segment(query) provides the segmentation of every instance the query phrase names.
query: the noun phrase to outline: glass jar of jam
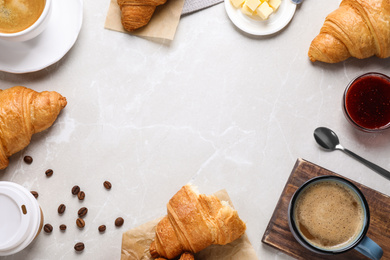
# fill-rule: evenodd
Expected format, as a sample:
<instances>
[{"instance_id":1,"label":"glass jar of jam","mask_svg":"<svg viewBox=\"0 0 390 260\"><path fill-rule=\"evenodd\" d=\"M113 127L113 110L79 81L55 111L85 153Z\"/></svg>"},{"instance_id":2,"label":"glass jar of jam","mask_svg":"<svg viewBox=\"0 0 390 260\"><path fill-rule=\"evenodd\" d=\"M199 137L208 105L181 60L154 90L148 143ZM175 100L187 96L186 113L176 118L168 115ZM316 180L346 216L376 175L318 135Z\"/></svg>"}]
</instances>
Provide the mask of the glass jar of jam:
<instances>
[{"instance_id":1,"label":"glass jar of jam","mask_svg":"<svg viewBox=\"0 0 390 260\"><path fill-rule=\"evenodd\" d=\"M344 93L343 100L343 109L345 116L352 125L361 130L367 132L375 132L390 128L390 77L380 73L370 72L357 77L348 84Z\"/></svg>"}]
</instances>

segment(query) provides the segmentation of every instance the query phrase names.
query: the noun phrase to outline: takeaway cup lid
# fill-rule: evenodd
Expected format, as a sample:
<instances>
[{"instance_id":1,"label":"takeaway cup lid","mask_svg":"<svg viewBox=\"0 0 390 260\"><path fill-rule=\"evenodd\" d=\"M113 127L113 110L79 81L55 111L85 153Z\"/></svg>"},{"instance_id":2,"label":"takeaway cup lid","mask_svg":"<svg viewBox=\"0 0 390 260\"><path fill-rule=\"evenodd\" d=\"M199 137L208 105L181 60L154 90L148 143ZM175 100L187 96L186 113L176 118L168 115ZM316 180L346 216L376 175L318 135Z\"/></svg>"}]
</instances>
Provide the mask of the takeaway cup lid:
<instances>
[{"instance_id":1,"label":"takeaway cup lid","mask_svg":"<svg viewBox=\"0 0 390 260\"><path fill-rule=\"evenodd\" d=\"M15 183L0 181L0 255L9 255L17 252L25 248L35 237L39 229L41 218L40 208L38 203L31 193L21 185Z\"/></svg>"}]
</instances>

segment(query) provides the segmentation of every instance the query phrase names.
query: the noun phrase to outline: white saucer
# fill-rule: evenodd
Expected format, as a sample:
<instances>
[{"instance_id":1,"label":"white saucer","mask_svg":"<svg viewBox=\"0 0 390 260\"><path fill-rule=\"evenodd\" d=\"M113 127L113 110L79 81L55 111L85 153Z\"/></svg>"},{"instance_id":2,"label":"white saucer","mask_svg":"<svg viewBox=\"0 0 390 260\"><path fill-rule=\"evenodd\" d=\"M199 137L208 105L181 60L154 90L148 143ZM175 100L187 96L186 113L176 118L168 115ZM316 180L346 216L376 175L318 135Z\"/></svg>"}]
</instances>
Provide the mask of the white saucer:
<instances>
[{"instance_id":1,"label":"white saucer","mask_svg":"<svg viewBox=\"0 0 390 260\"><path fill-rule=\"evenodd\" d=\"M232 22L240 29L245 32L249 34L258 36L263 35L267 35L275 33L279 31L285 27L291 20L294 15L296 8L296 4L294 4L289 0L282 0L281 4L275 13L271 14L268 20L256 20L249 17L242 13L240 9L235 7L231 4L230 0L225 0L225 8L228 15Z\"/></svg>"},{"instance_id":2,"label":"white saucer","mask_svg":"<svg viewBox=\"0 0 390 260\"><path fill-rule=\"evenodd\" d=\"M24 73L37 71L47 67L60 60L70 49L74 44L77 38L81 28L83 16L83 4L82 0L53 0L52 13L48 26L40 35L33 39L25 42L11 42L0 39L0 71L15 73Z\"/></svg>"}]
</instances>

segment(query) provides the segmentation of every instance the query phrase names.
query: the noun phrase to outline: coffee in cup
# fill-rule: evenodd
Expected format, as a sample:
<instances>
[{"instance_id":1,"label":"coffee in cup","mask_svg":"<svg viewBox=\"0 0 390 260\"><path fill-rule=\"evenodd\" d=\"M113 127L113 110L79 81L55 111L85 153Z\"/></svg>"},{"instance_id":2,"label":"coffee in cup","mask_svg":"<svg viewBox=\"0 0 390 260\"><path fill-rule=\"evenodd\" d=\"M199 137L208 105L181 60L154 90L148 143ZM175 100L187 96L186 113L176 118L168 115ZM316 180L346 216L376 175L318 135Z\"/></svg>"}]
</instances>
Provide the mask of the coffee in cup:
<instances>
[{"instance_id":1,"label":"coffee in cup","mask_svg":"<svg viewBox=\"0 0 390 260\"><path fill-rule=\"evenodd\" d=\"M34 38L44 31L49 22L51 14L52 6L51 4L52 0L0 0L0 40L17 41L27 41Z\"/></svg>"},{"instance_id":2,"label":"coffee in cup","mask_svg":"<svg viewBox=\"0 0 390 260\"><path fill-rule=\"evenodd\" d=\"M316 183L306 188L299 196L295 204L294 213L294 218L300 234L311 244L317 247L325 250L338 249L347 246L355 240L363 230L365 217L362 203L358 196L347 186L339 182L333 180L329 180Z\"/></svg>"},{"instance_id":3,"label":"coffee in cup","mask_svg":"<svg viewBox=\"0 0 390 260\"><path fill-rule=\"evenodd\" d=\"M22 31L26 29L36 22L39 18L44 10L45 4L45 0L0 0L0 33L14 33Z\"/></svg>"},{"instance_id":4,"label":"coffee in cup","mask_svg":"<svg viewBox=\"0 0 390 260\"><path fill-rule=\"evenodd\" d=\"M380 246L366 236L369 227L370 217L368 204L362 192L351 182L343 178L336 176L322 176L311 179L298 188L292 197L288 209L288 219L291 232L298 242L307 249L318 254L331 255L343 253L349 250L354 249L363 254L371 259L378 260L382 257L383 251Z\"/></svg>"}]
</instances>

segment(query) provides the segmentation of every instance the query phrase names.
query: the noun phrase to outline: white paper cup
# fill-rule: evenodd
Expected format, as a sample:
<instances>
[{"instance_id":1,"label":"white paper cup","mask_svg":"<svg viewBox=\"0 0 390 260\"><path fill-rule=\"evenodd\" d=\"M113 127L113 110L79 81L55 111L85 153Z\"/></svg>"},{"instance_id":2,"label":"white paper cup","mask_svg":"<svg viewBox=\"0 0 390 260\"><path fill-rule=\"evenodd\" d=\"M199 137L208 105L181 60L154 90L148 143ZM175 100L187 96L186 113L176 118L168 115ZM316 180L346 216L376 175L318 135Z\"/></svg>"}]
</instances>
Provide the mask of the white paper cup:
<instances>
[{"instance_id":1,"label":"white paper cup","mask_svg":"<svg viewBox=\"0 0 390 260\"><path fill-rule=\"evenodd\" d=\"M28 246L41 231L43 224L43 213L35 197L26 189L21 185L10 182L0 181L0 256L4 256L14 254L22 250Z\"/></svg>"}]
</instances>

